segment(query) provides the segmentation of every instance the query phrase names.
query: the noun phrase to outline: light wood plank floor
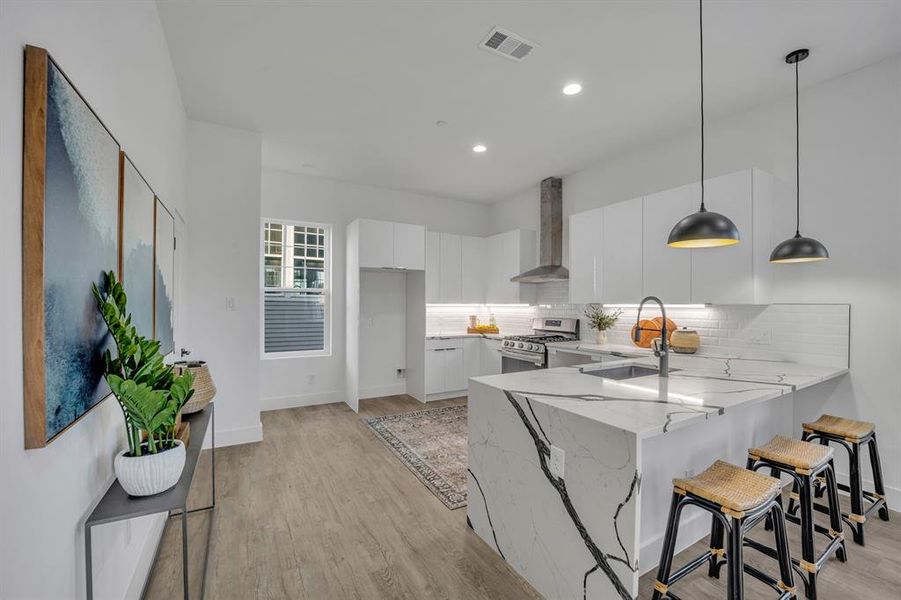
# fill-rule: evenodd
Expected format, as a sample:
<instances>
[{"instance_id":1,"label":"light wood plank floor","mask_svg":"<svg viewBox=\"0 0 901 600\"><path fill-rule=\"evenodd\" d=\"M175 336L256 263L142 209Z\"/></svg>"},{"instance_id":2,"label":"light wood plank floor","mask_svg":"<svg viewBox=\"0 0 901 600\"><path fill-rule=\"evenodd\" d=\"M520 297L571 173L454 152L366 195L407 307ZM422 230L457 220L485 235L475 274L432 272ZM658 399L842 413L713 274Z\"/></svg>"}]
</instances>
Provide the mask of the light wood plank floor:
<instances>
[{"instance_id":1,"label":"light wood plank floor","mask_svg":"<svg viewBox=\"0 0 901 600\"><path fill-rule=\"evenodd\" d=\"M214 516L202 512L190 515L192 598L199 598L204 539L211 532L206 599L346 598L525 599L540 597L465 525L465 509L451 511L445 508L360 421L360 417L423 409L423 405L405 395L362 401L360 415L353 414L343 403L263 413L264 443L224 448L217 452L217 507ZM843 565L833 560L820 575L820 600L856 598L897 598L901 583L901 515L892 512L893 523L869 520L866 548L849 543L849 562ZM181 597L181 520L174 518L168 521L158 560L148 585L148 599L167 600ZM725 568L722 580L710 580L702 568L673 588L685 598L719 600L724 598ZM209 497L209 455L204 452L192 493L192 506L204 506ZM746 577L747 600L773 598L766 587ZM654 573L641 577L640 598L650 598ZM676 559L677 565L707 547L702 541ZM771 563L756 558L749 549L749 560L771 571ZM460 399L428 404L430 408L465 402ZM794 551L799 551L795 526L790 526ZM767 540L764 531L754 535Z\"/></svg>"}]
</instances>

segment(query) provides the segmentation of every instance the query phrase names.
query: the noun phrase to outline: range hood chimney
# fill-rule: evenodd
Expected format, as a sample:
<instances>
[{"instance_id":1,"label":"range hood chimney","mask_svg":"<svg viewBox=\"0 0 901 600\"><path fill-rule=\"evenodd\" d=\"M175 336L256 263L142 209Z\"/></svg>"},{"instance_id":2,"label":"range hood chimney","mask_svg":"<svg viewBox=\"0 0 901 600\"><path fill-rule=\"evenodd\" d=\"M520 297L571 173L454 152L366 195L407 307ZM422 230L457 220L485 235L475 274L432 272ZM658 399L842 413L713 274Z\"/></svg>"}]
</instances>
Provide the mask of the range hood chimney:
<instances>
[{"instance_id":1,"label":"range hood chimney","mask_svg":"<svg viewBox=\"0 0 901 600\"><path fill-rule=\"evenodd\" d=\"M563 225L562 202L562 178L550 177L540 182L540 199L539 266L511 278L512 282L531 283L540 283L552 281L569 280L569 270L562 266Z\"/></svg>"}]
</instances>

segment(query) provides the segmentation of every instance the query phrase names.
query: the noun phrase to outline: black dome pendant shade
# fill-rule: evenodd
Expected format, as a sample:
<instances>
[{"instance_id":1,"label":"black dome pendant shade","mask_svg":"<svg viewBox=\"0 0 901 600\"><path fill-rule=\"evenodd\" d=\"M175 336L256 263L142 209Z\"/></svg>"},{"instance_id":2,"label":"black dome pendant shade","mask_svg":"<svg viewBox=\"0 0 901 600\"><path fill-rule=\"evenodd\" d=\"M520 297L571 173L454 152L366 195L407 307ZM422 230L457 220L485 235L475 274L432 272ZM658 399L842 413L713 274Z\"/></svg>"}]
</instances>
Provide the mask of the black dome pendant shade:
<instances>
[{"instance_id":1,"label":"black dome pendant shade","mask_svg":"<svg viewBox=\"0 0 901 600\"><path fill-rule=\"evenodd\" d=\"M701 203L699 211L688 216L679 221L672 229L667 242L668 246L678 248L707 248L734 245L740 242L739 231L735 224L727 217L719 213L707 211L704 200L704 90L703 15L702 0L699 0L700 62L701 156Z\"/></svg>"},{"instance_id":2,"label":"black dome pendant shade","mask_svg":"<svg viewBox=\"0 0 901 600\"><path fill-rule=\"evenodd\" d=\"M823 244L814 238L805 237L800 234L800 189L799 166L799 98L798 75L798 63L809 56L809 49L799 49L787 55L785 59L786 63L795 65L796 109L796 232L794 236L778 244L772 252L769 259L771 263L800 263L821 261L829 258L829 253Z\"/></svg>"}]
</instances>

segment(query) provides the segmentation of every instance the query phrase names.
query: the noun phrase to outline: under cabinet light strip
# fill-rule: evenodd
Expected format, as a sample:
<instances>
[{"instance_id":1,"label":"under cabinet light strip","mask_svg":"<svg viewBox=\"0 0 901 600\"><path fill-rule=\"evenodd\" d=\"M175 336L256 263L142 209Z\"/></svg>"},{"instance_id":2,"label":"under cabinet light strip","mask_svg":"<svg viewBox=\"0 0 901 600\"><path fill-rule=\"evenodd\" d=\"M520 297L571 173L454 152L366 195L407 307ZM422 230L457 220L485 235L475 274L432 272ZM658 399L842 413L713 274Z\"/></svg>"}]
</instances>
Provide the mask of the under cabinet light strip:
<instances>
[{"instance_id":1,"label":"under cabinet light strip","mask_svg":"<svg viewBox=\"0 0 901 600\"><path fill-rule=\"evenodd\" d=\"M711 306L708 304L665 304L664 306L667 308L705 308ZM640 304L607 304L605 303L601 306L608 308L639 308Z\"/></svg>"}]
</instances>

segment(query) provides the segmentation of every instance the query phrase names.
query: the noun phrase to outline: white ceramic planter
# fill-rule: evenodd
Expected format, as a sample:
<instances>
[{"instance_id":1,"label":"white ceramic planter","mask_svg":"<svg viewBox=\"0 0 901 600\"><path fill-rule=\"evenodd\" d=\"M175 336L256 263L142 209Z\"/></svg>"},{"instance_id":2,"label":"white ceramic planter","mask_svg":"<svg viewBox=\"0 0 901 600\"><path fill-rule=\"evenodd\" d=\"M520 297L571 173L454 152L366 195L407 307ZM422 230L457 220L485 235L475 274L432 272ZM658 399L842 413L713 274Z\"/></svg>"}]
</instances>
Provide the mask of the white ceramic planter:
<instances>
[{"instance_id":1,"label":"white ceramic planter","mask_svg":"<svg viewBox=\"0 0 901 600\"><path fill-rule=\"evenodd\" d=\"M598 330L596 333L596 344L601 345L606 344L608 340L608 332L605 330Z\"/></svg>"},{"instance_id":2,"label":"white ceramic planter","mask_svg":"<svg viewBox=\"0 0 901 600\"><path fill-rule=\"evenodd\" d=\"M146 454L139 457L132 457L126 456L128 449L124 450L114 458L114 470L119 481L124 490L131 496L147 496L157 494L167 490L177 483L182 473L185 463L185 448L181 440L176 440L177 447L155 454Z\"/></svg>"}]
</instances>

